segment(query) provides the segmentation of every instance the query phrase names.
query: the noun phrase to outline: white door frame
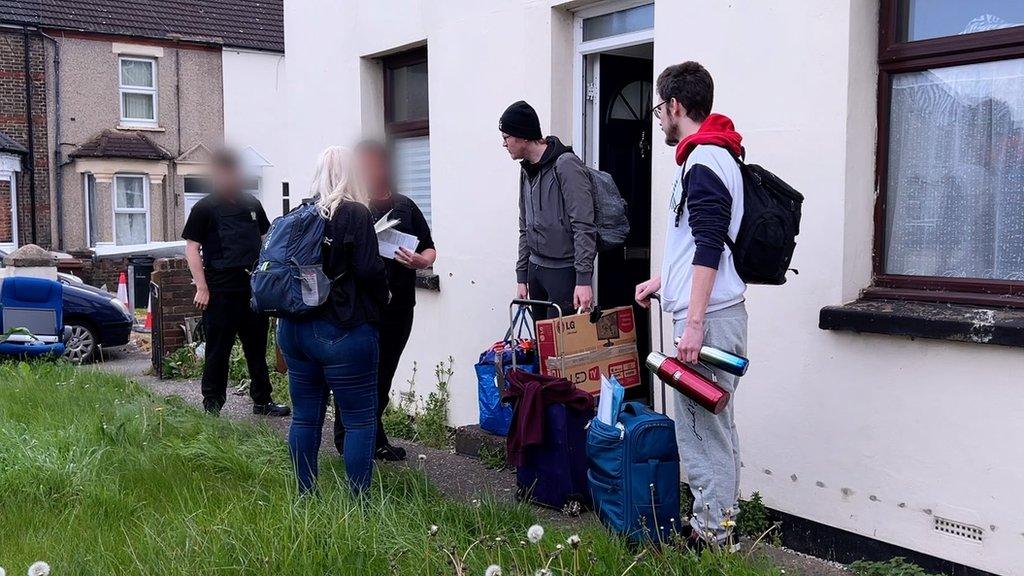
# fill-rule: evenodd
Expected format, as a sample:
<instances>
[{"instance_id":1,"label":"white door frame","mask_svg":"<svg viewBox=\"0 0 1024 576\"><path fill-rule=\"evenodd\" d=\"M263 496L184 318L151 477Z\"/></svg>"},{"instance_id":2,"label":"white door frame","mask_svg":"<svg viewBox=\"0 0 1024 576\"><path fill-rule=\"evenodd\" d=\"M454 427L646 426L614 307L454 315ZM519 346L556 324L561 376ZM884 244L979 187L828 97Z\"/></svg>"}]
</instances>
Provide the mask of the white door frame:
<instances>
[{"instance_id":1,"label":"white door frame","mask_svg":"<svg viewBox=\"0 0 1024 576\"><path fill-rule=\"evenodd\" d=\"M573 82L573 142L578 148L580 155L592 168L599 169L599 133L600 119L596 113L600 108L599 94L600 78L600 63L599 56L601 52L654 42L654 28L588 41L583 41L583 20L593 17L654 3L652 0L615 0L597 4L575 12L573 25L574 41ZM595 89L592 95L592 104L588 106L587 67L592 67L591 73Z\"/></svg>"},{"instance_id":2,"label":"white door frame","mask_svg":"<svg viewBox=\"0 0 1024 576\"><path fill-rule=\"evenodd\" d=\"M0 153L0 180L7 180L9 183L11 201L9 209L11 214L11 242L0 243L0 248L15 250L19 245L18 221L17 198L17 179L16 174L21 171L21 158L12 154ZM0 206L0 211L4 208Z\"/></svg>"}]
</instances>

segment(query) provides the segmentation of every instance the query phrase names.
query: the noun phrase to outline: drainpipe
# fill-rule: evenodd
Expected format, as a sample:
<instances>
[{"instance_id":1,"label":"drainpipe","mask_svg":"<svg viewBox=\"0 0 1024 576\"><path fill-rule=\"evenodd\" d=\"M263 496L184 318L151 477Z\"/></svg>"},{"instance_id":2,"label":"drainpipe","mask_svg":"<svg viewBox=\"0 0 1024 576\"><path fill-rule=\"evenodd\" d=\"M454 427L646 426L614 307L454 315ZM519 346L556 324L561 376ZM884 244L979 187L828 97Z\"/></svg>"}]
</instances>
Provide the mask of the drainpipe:
<instances>
[{"instance_id":1,"label":"drainpipe","mask_svg":"<svg viewBox=\"0 0 1024 576\"><path fill-rule=\"evenodd\" d=\"M37 243L37 223L35 162L34 145L34 124L32 116L32 84L30 60L30 44L29 27L22 27L24 67L24 89L27 124L28 153L27 157L29 168L30 224L32 243Z\"/></svg>"},{"instance_id":2,"label":"drainpipe","mask_svg":"<svg viewBox=\"0 0 1024 576\"><path fill-rule=\"evenodd\" d=\"M55 134L54 139L55 145L54 156L55 203L57 231L57 250L64 250L64 223L63 200L63 164L62 143L61 139L62 131L61 119L62 115L61 97L60 52L61 47L57 39L40 31L39 34L52 42L54 51L53 61L54 73L54 86L55 118L54 122Z\"/></svg>"}]
</instances>

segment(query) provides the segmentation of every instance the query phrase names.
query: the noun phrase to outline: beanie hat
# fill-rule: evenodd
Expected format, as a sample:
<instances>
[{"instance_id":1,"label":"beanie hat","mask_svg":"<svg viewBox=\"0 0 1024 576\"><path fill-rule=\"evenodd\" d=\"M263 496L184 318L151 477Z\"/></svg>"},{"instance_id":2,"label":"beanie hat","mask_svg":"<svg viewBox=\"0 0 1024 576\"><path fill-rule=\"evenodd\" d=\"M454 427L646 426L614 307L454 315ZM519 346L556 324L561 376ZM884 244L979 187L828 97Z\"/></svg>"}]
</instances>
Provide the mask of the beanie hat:
<instances>
[{"instance_id":1,"label":"beanie hat","mask_svg":"<svg viewBox=\"0 0 1024 576\"><path fill-rule=\"evenodd\" d=\"M501 116L499 122L499 130L510 136L531 140L538 140L543 137L538 116L534 108L524 101L517 101L508 107Z\"/></svg>"}]
</instances>

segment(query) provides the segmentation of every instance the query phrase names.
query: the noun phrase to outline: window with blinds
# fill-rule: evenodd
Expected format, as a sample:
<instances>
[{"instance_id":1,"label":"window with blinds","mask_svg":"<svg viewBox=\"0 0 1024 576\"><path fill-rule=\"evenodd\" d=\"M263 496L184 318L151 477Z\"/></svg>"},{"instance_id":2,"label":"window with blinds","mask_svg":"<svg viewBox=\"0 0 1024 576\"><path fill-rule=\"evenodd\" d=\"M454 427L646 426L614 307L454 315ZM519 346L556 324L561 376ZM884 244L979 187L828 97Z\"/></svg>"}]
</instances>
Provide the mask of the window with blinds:
<instances>
[{"instance_id":1,"label":"window with blinds","mask_svg":"<svg viewBox=\"0 0 1024 576\"><path fill-rule=\"evenodd\" d=\"M391 144L393 179L398 192L413 200L422 211L428 223L432 225L431 210L429 123L428 71L426 47L387 57L383 62L384 82L385 128Z\"/></svg>"},{"instance_id":2,"label":"window with blinds","mask_svg":"<svg viewBox=\"0 0 1024 576\"><path fill-rule=\"evenodd\" d=\"M413 200L422 211L428 223L432 225L431 212L430 159L429 136L421 136L399 139L394 142L393 151L393 164L395 185L399 193Z\"/></svg>"}]
</instances>

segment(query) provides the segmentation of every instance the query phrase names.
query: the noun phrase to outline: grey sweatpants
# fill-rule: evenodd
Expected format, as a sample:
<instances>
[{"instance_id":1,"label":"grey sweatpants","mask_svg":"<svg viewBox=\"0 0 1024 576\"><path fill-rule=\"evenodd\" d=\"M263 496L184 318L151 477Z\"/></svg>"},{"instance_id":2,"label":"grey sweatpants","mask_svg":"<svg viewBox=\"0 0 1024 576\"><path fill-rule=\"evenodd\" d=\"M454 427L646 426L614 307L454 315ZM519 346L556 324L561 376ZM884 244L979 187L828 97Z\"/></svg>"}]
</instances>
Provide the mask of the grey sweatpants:
<instances>
[{"instance_id":1,"label":"grey sweatpants","mask_svg":"<svg viewBox=\"0 0 1024 576\"><path fill-rule=\"evenodd\" d=\"M713 373L718 383L733 396L724 410L718 415L714 415L680 393L674 391L676 416L676 433L681 459L694 500L691 526L707 539L725 540L728 531L721 525L727 517L735 520L738 510L740 467L739 440L734 419L734 398L739 378L720 370L700 368L704 374ZM747 313L743 302L724 309L706 313L704 344L746 357L747 335ZM685 323L677 320L672 328L676 339L682 335Z\"/></svg>"}]
</instances>

